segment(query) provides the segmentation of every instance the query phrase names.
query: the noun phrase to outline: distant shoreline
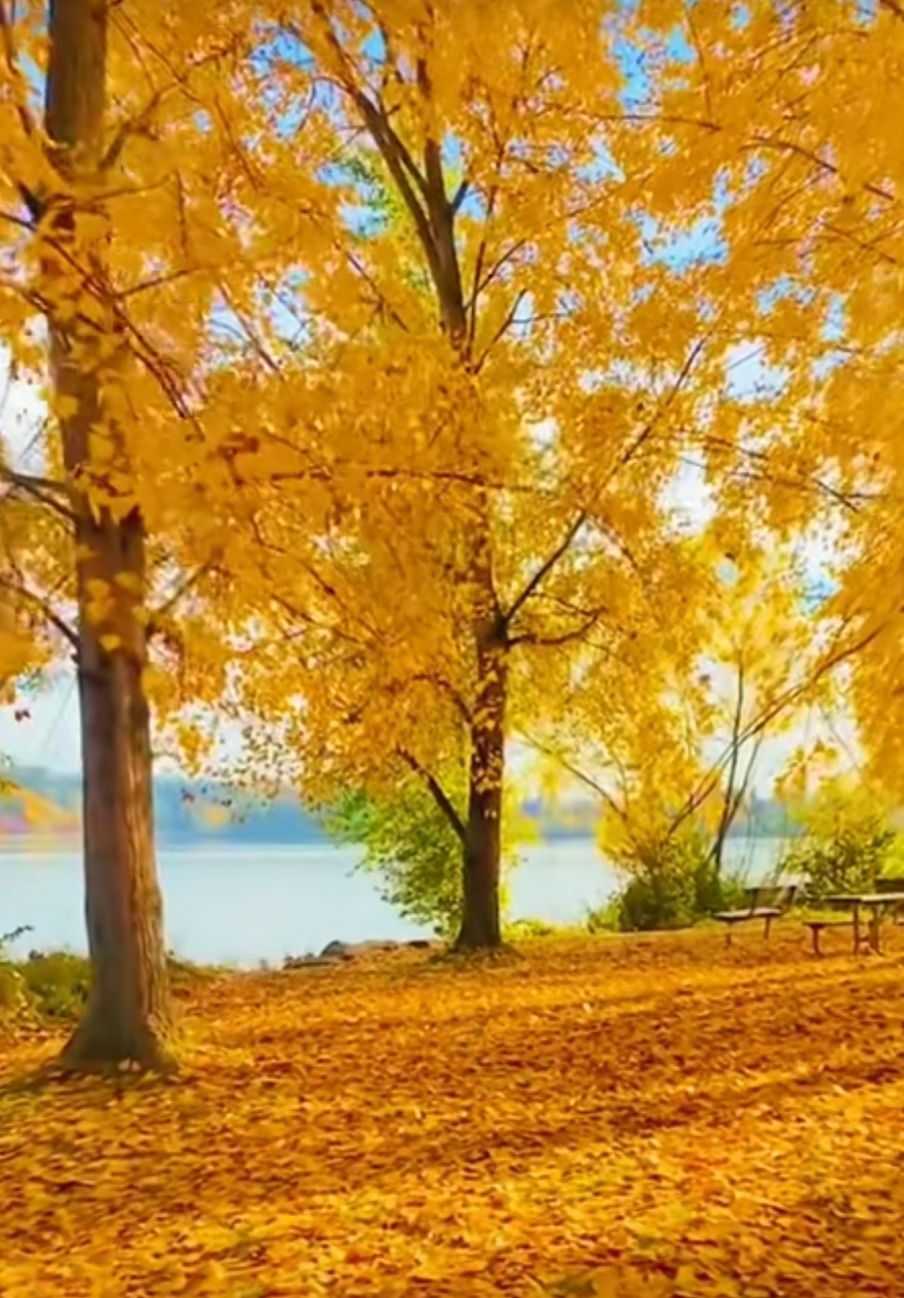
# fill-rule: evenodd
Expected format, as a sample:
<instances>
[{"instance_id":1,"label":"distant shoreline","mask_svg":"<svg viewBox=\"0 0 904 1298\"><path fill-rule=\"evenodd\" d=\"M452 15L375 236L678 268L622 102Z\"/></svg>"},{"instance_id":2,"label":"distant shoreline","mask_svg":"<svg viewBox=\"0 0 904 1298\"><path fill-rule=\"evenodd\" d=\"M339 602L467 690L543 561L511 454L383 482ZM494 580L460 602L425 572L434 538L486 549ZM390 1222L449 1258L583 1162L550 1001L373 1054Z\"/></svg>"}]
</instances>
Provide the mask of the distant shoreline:
<instances>
[{"instance_id":1,"label":"distant shoreline","mask_svg":"<svg viewBox=\"0 0 904 1298\"><path fill-rule=\"evenodd\" d=\"M339 843L325 836L289 838L250 837L212 834L208 835L178 835L159 838L156 843L157 851L169 851L211 849L215 851L232 848L245 850L254 849L298 850L305 849L354 849L357 845L353 843ZM79 833L56 834L41 830L17 831L0 834L0 857L24 852L77 854L81 849L81 838ZM554 832L540 837L534 845L539 846L566 843L595 843L595 836L589 832ZM794 837L794 833L773 831L753 833L743 830L727 836L729 842L736 842L745 840L778 841Z\"/></svg>"}]
</instances>

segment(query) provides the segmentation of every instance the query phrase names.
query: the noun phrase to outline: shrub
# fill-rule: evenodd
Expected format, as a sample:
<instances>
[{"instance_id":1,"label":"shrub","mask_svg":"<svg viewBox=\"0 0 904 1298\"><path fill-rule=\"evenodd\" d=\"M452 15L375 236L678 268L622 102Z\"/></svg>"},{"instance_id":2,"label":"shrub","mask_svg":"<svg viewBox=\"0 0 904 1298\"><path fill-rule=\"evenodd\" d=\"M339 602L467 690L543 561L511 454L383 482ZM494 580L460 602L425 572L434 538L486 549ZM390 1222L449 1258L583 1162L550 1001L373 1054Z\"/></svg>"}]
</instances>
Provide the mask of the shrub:
<instances>
[{"instance_id":1,"label":"shrub","mask_svg":"<svg viewBox=\"0 0 904 1298\"><path fill-rule=\"evenodd\" d=\"M332 811L327 820L328 829L342 841L359 845L365 850L360 869L379 875L381 895L403 915L417 923L430 925L440 936L451 937L460 918L462 902L462 883L460 863L460 842L448 821L439 810L428 791L417 786L409 786L390 801L378 803L363 792L349 793Z\"/></svg>"},{"instance_id":2,"label":"shrub","mask_svg":"<svg viewBox=\"0 0 904 1298\"><path fill-rule=\"evenodd\" d=\"M633 878L620 894L618 908L618 928L623 931L641 931L687 927L692 923L694 916L693 880L667 870L661 870L644 877Z\"/></svg>"},{"instance_id":3,"label":"shrub","mask_svg":"<svg viewBox=\"0 0 904 1298\"><path fill-rule=\"evenodd\" d=\"M39 1012L54 1018L73 1018L79 1015L86 1001L90 984L90 965L87 958L66 952L32 952L26 961L20 962L16 968L21 977L26 994Z\"/></svg>"},{"instance_id":4,"label":"shrub","mask_svg":"<svg viewBox=\"0 0 904 1298\"><path fill-rule=\"evenodd\" d=\"M543 920L527 917L511 921L506 926L506 936L513 940L528 938L546 937L554 935L556 931L556 926Z\"/></svg>"},{"instance_id":5,"label":"shrub","mask_svg":"<svg viewBox=\"0 0 904 1298\"><path fill-rule=\"evenodd\" d=\"M783 873L796 875L805 881L805 899L807 904L816 906L833 892L857 891L870 888L878 876L894 863L897 836L890 824L885 807L866 790L839 779L826 780L814 796L797 809L795 818L804 833L784 856L781 867Z\"/></svg>"},{"instance_id":6,"label":"shrub","mask_svg":"<svg viewBox=\"0 0 904 1298\"><path fill-rule=\"evenodd\" d=\"M452 939L460 923L462 910L461 841L427 789L417 781L402 786L393 797L378 801L363 791L348 792L324 817L327 830L340 841L362 846L364 854L359 869L378 875L381 895L405 917L432 928L441 937ZM516 862L513 840L524 832L516 822L510 797L503 815L503 876ZM450 774L443 784L459 808L465 805L466 797L462 774ZM507 894L503 881L500 900L504 915Z\"/></svg>"},{"instance_id":7,"label":"shrub","mask_svg":"<svg viewBox=\"0 0 904 1298\"><path fill-rule=\"evenodd\" d=\"M4 960L0 960L0 1012L6 1012L18 1010L28 1004L28 997L22 976L13 964Z\"/></svg>"},{"instance_id":8,"label":"shrub","mask_svg":"<svg viewBox=\"0 0 904 1298\"><path fill-rule=\"evenodd\" d=\"M722 875L715 866L707 837L693 828L684 833L667 836L659 841L631 839L616 856L617 867L630 877L624 887L602 906L588 911L585 923L591 933L610 931L644 931L685 927L719 910L744 905L744 879L736 874Z\"/></svg>"},{"instance_id":9,"label":"shrub","mask_svg":"<svg viewBox=\"0 0 904 1298\"><path fill-rule=\"evenodd\" d=\"M702 835L691 830L659 838L642 839L635 837L627 845L617 865L631 876L618 898L618 927L623 931L670 929L689 926L697 915L717 906L715 896L717 884L710 866L708 846Z\"/></svg>"},{"instance_id":10,"label":"shrub","mask_svg":"<svg viewBox=\"0 0 904 1298\"><path fill-rule=\"evenodd\" d=\"M596 907L591 907L587 909L585 917L585 926L588 932L595 934L618 931L619 926L620 894L614 894L607 901Z\"/></svg>"}]
</instances>

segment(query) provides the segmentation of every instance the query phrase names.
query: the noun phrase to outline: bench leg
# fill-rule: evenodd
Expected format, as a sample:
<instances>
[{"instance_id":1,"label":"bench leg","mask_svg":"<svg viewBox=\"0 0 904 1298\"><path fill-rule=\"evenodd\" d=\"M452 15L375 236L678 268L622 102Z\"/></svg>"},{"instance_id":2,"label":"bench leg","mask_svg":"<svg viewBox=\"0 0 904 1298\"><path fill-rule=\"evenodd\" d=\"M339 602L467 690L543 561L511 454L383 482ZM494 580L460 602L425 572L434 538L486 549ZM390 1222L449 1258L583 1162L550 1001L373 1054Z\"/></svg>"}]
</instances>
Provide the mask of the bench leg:
<instances>
[{"instance_id":1,"label":"bench leg","mask_svg":"<svg viewBox=\"0 0 904 1298\"><path fill-rule=\"evenodd\" d=\"M726 930L725 943L726 947L730 947L732 945L733 935L733 925L730 923L726 923Z\"/></svg>"},{"instance_id":2,"label":"bench leg","mask_svg":"<svg viewBox=\"0 0 904 1298\"><path fill-rule=\"evenodd\" d=\"M768 939L770 935L771 926L773 917L770 916L765 919L764 924L764 939Z\"/></svg>"},{"instance_id":3,"label":"bench leg","mask_svg":"<svg viewBox=\"0 0 904 1298\"><path fill-rule=\"evenodd\" d=\"M820 930L815 927L811 929L813 950L814 956L821 957L820 936Z\"/></svg>"}]
</instances>

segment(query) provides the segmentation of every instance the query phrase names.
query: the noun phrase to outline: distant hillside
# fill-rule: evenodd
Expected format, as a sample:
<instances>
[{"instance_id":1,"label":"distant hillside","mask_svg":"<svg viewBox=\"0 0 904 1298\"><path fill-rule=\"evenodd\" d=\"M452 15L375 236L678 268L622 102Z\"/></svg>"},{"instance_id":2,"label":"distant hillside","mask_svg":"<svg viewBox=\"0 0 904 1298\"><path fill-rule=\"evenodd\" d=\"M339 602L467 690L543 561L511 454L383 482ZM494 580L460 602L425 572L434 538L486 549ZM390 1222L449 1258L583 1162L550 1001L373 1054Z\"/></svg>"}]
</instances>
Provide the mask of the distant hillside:
<instances>
[{"instance_id":1,"label":"distant hillside","mask_svg":"<svg viewBox=\"0 0 904 1298\"><path fill-rule=\"evenodd\" d=\"M266 804L242 796L219 784L166 775L155 779L155 814L158 842L175 845L195 841L210 841L244 843L303 844L328 841L326 833L315 819L304 813L296 799L286 795ZM62 833L78 831L81 794L80 779L76 774L58 773L38 768L18 768L10 774L27 796L0 797L0 836L26 834L34 829ZM45 819L41 807L32 807L34 798L51 805L54 813Z\"/></svg>"},{"instance_id":2,"label":"distant hillside","mask_svg":"<svg viewBox=\"0 0 904 1298\"><path fill-rule=\"evenodd\" d=\"M328 842L328 836L317 819L304 812L296 798L288 794L268 803L251 800L218 783L162 775L154 782L158 842L173 845L210 841L241 844L303 844ZM0 795L0 841L37 831L71 835L78 832L81 793L79 775L53 772L40 768L18 768L10 774L26 795ZM591 801L576 800L554 808L535 797L525 801L521 810L536 823L540 836L546 840L585 839L593 835L598 811ZM750 821L739 820L733 831L734 836L784 837L790 833L784 811L770 800L756 800Z\"/></svg>"}]
</instances>

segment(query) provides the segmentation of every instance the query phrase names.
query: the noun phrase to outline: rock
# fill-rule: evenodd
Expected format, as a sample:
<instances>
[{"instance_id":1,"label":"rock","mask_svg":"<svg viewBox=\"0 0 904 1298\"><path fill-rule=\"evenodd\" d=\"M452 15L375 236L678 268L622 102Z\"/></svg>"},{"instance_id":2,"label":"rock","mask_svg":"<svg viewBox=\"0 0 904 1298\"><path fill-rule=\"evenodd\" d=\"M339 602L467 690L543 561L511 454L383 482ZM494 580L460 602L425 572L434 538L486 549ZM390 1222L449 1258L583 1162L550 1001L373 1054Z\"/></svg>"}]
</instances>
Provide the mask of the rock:
<instances>
[{"instance_id":1,"label":"rock","mask_svg":"<svg viewBox=\"0 0 904 1298\"><path fill-rule=\"evenodd\" d=\"M408 947L429 948L435 944L423 938L408 942L374 939L353 944L333 939L316 955L288 956L283 963L283 969L295 969L312 965L333 966L340 962L350 962L358 957L379 952L393 952Z\"/></svg>"},{"instance_id":2,"label":"rock","mask_svg":"<svg viewBox=\"0 0 904 1298\"><path fill-rule=\"evenodd\" d=\"M333 940L324 947L320 954L321 958L347 960L352 959L354 954L352 948L347 944L338 940Z\"/></svg>"}]
</instances>

